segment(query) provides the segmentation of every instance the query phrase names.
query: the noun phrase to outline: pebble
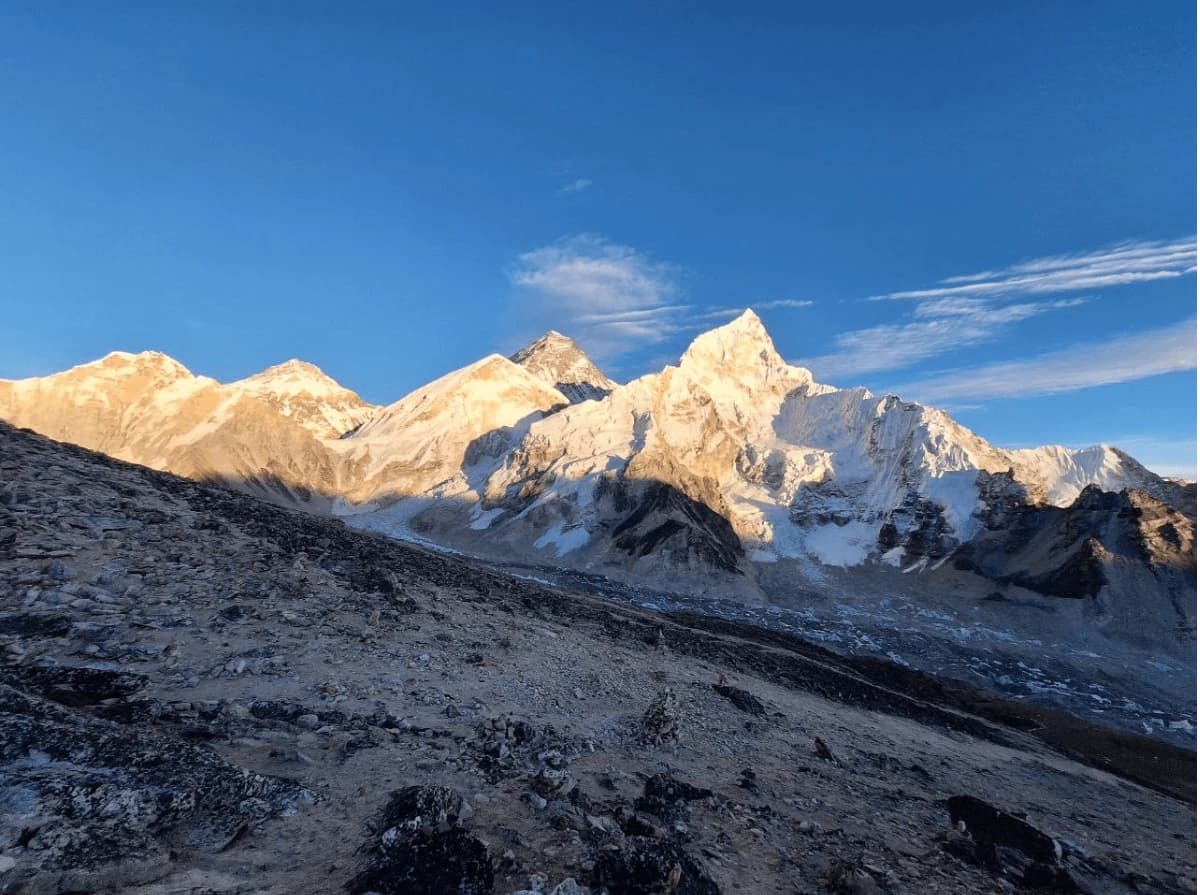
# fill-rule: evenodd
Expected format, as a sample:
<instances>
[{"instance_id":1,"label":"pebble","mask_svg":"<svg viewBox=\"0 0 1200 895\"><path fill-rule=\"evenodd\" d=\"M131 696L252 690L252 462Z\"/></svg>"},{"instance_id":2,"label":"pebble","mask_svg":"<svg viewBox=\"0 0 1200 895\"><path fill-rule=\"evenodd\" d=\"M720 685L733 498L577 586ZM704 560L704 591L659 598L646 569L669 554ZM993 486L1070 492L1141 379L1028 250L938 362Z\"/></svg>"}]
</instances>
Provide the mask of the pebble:
<instances>
[{"instance_id":1,"label":"pebble","mask_svg":"<svg viewBox=\"0 0 1200 895\"><path fill-rule=\"evenodd\" d=\"M526 801L537 810L544 810L547 806L547 800L538 794L532 792L527 792L525 796Z\"/></svg>"}]
</instances>

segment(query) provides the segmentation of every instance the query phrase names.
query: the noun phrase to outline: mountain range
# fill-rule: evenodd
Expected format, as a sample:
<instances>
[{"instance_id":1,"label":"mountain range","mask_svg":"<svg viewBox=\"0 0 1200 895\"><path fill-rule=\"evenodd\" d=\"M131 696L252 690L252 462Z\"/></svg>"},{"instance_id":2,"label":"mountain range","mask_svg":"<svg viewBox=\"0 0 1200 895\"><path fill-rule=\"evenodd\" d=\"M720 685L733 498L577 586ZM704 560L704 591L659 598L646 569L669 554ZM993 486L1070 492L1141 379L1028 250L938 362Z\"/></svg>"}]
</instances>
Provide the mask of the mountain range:
<instances>
[{"instance_id":1,"label":"mountain range","mask_svg":"<svg viewBox=\"0 0 1200 895\"><path fill-rule=\"evenodd\" d=\"M492 354L382 407L369 404L310 364L295 359L230 384L195 375L165 354L120 352L48 377L0 382L0 418L54 438L202 481L224 483L279 503L339 517L358 527L404 537L417 536L473 554L593 571L666 589L755 588L764 580L819 584L829 569L864 569L983 578L999 588L1065 597L1113 596L1163 601L1163 617L1177 620L1195 587L1195 488L1158 476L1116 447L1003 449L990 444L937 409L859 388L839 389L817 382L810 370L784 362L757 316L749 312L696 338L676 364L621 385L606 377L573 340L553 331L510 357Z\"/></svg>"}]
</instances>

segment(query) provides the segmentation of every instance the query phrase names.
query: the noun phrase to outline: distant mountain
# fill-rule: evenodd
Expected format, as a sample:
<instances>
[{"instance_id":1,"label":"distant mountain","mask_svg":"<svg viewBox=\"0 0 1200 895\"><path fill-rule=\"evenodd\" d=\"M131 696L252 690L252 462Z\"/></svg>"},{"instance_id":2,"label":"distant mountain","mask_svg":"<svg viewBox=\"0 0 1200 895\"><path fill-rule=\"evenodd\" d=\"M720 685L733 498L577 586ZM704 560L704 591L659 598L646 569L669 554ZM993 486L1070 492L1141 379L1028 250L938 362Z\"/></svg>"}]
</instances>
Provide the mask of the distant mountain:
<instances>
[{"instance_id":1,"label":"distant mountain","mask_svg":"<svg viewBox=\"0 0 1200 895\"><path fill-rule=\"evenodd\" d=\"M500 355L492 355L440 378L379 411L366 424L335 446L343 471L342 497L357 508L385 505L405 498L431 496L458 482L469 483L507 451L533 421L567 403L562 393L523 367Z\"/></svg>"},{"instance_id":2,"label":"distant mountain","mask_svg":"<svg viewBox=\"0 0 1200 895\"><path fill-rule=\"evenodd\" d=\"M618 385L604 375L573 340L555 331L551 331L511 356L511 360L559 391L573 404L588 400L598 400L610 393Z\"/></svg>"},{"instance_id":3,"label":"distant mountain","mask_svg":"<svg viewBox=\"0 0 1200 895\"><path fill-rule=\"evenodd\" d=\"M339 387L309 364L301 369L284 365L229 386L193 373L163 354L114 352L99 360L42 378L0 382L0 417L54 438L97 450L115 457L200 480L225 482L268 499L326 512L338 483L337 458L325 443L338 428L332 421L350 422L374 409Z\"/></svg>"},{"instance_id":4,"label":"distant mountain","mask_svg":"<svg viewBox=\"0 0 1200 895\"><path fill-rule=\"evenodd\" d=\"M264 400L282 415L300 424L320 438L340 437L357 429L379 409L365 402L355 393L343 387L316 366L294 358L228 386Z\"/></svg>"},{"instance_id":5,"label":"distant mountain","mask_svg":"<svg viewBox=\"0 0 1200 895\"><path fill-rule=\"evenodd\" d=\"M835 389L781 358L759 319L750 311L694 340L677 364L621 385L607 378L572 340L552 331L507 359L495 354L440 378L385 408L373 407L308 363L290 361L228 386L197 376L163 354L117 354L46 378L0 383L0 417L44 434L195 478L220 480L281 502L345 516L351 524L396 535L415 533L478 554L596 570L658 586L702 589L715 580L751 582L770 565L772 581L787 567L792 580L820 582L822 568L874 568L916 573L945 565L1010 586L1065 596L1097 595L1106 584L1131 587L1130 562L1147 571L1135 586L1142 593L1168 569L1194 569L1195 488L1161 478L1117 448L1002 450L935 409L860 389ZM1161 534L1128 520L1157 519ZM1093 495L1129 491L1118 500Z\"/></svg>"}]
</instances>

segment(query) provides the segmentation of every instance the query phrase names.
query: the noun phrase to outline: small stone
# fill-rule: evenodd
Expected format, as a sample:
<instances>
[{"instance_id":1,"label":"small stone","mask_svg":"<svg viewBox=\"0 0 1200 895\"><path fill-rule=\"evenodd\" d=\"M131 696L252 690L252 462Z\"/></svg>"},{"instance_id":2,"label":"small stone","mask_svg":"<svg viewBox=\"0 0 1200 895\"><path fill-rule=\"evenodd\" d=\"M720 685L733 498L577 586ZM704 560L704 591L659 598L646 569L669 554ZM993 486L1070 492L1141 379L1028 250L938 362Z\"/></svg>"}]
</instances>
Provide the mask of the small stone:
<instances>
[{"instance_id":1,"label":"small stone","mask_svg":"<svg viewBox=\"0 0 1200 895\"><path fill-rule=\"evenodd\" d=\"M813 754L820 759L836 764L838 762L832 751L822 738L818 737L814 738Z\"/></svg>"},{"instance_id":2,"label":"small stone","mask_svg":"<svg viewBox=\"0 0 1200 895\"><path fill-rule=\"evenodd\" d=\"M623 838L624 834L620 826L612 818L592 815L587 815L586 820L590 827L617 839Z\"/></svg>"},{"instance_id":3,"label":"small stone","mask_svg":"<svg viewBox=\"0 0 1200 895\"><path fill-rule=\"evenodd\" d=\"M727 699L740 710L749 714L758 715L765 715L767 710L763 702L752 694L745 690L727 685L723 676L718 684L713 685L713 689L720 695Z\"/></svg>"},{"instance_id":4,"label":"small stone","mask_svg":"<svg viewBox=\"0 0 1200 895\"><path fill-rule=\"evenodd\" d=\"M547 806L548 803L546 799L534 792L527 792L524 797L529 804L537 810L544 810Z\"/></svg>"},{"instance_id":5,"label":"small stone","mask_svg":"<svg viewBox=\"0 0 1200 895\"><path fill-rule=\"evenodd\" d=\"M228 703L223 706L223 711L228 717L238 719L244 719L250 716L249 708L245 705L240 703Z\"/></svg>"},{"instance_id":6,"label":"small stone","mask_svg":"<svg viewBox=\"0 0 1200 895\"><path fill-rule=\"evenodd\" d=\"M73 571L64 563L60 561L54 561L49 563L44 567L43 572L49 579L60 581L65 581L74 577Z\"/></svg>"},{"instance_id":7,"label":"small stone","mask_svg":"<svg viewBox=\"0 0 1200 895\"><path fill-rule=\"evenodd\" d=\"M298 726L308 730L316 730L321 726L318 716L314 714L302 714L296 718L295 723Z\"/></svg>"}]
</instances>

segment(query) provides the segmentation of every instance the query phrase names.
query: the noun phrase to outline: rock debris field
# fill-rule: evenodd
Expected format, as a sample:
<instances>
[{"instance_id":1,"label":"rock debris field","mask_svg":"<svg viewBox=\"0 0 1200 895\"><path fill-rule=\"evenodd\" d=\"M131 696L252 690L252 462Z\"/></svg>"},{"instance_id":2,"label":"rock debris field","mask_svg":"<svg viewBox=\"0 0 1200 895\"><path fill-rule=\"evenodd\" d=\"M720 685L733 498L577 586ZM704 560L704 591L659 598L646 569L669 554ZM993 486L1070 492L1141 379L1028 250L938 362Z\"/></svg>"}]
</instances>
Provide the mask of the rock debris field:
<instances>
[{"instance_id":1,"label":"rock debris field","mask_svg":"<svg viewBox=\"0 0 1200 895\"><path fill-rule=\"evenodd\" d=\"M0 424L0 891L30 893L577 893L709 895L715 893L1195 892L1195 754L1129 734L1099 732L1054 711L1020 706L880 663L856 664L794 638L714 619L661 614L531 582L246 497L119 462Z\"/></svg>"}]
</instances>

